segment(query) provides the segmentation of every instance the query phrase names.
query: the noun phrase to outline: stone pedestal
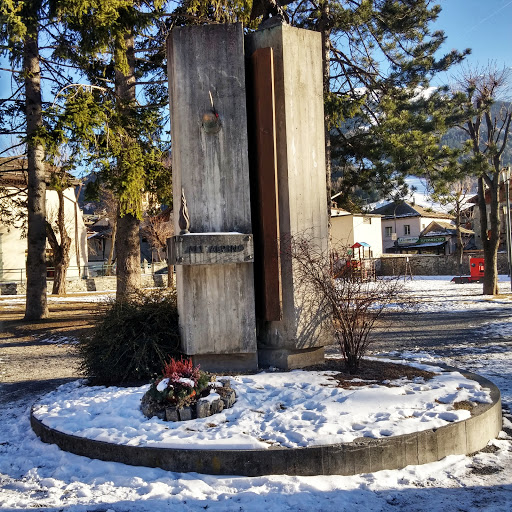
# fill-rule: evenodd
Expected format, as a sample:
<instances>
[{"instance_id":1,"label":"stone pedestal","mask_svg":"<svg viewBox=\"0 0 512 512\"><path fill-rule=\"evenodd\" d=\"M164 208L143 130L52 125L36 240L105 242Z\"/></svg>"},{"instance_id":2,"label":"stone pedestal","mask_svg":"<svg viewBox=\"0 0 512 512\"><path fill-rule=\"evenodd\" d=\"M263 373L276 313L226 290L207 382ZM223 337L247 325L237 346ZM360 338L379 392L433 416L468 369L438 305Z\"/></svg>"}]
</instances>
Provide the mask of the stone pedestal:
<instances>
[{"instance_id":1,"label":"stone pedestal","mask_svg":"<svg viewBox=\"0 0 512 512\"><path fill-rule=\"evenodd\" d=\"M323 346L332 343L332 330L326 311L321 310L300 284L292 259L286 247L286 242L295 237L307 237L323 252L328 250L328 206L326 194L326 184L321 40L320 33L295 28L285 25L279 25L268 29L261 30L246 36L246 53L249 58L259 49L272 47L275 103L275 141L278 206L278 228L280 244L280 259L279 274L281 290L276 287L276 292L280 294L280 320L271 317L258 319L258 354L260 366L277 366L283 368L295 368L323 361ZM267 101L263 95L258 101ZM260 110L257 104L254 111Z\"/></svg>"},{"instance_id":2,"label":"stone pedestal","mask_svg":"<svg viewBox=\"0 0 512 512\"><path fill-rule=\"evenodd\" d=\"M243 32L241 24L180 27L173 29L168 40L168 63L171 118L174 207L176 213L180 209L182 189L187 203L191 234L183 237L220 236L232 234L250 235L252 231L250 202ZM218 248L217 252L203 250L204 240L196 240L188 244L188 256L195 261L207 256L216 256L216 260L184 265L177 261L176 273L182 349L206 370L257 369L253 265L252 260L234 244L217 239L212 245ZM178 215L175 215L175 232L179 234Z\"/></svg>"}]
</instances>

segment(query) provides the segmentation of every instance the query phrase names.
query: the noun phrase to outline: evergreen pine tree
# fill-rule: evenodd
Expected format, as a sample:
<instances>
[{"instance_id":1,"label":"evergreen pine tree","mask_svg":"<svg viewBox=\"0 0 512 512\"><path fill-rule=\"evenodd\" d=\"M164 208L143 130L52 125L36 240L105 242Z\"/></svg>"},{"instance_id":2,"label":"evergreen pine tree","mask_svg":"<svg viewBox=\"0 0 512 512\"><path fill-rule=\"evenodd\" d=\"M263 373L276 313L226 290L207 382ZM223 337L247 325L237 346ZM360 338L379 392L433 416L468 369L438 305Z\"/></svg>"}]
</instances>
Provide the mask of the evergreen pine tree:
<instances>
[{"instance_id":1,"label":"evergreen pine tree","mask_svg":"<svg viewBox=\"0 0 512 512\"><path fill-rule=\"evenodd\" d=\"M447 121L453 107L447 101L444 88L431 88L431 80L438 73L461 61L468 50L461 53L453 50L441 58L434 57L445 39L444 32L431 32L431 25L440 13L440 7L429 0L323 0L319 2L301 2L292 13L291 20L296 25L322 32L325 64L324 88L327 131L327 148L332 160L332 177L341 178L341 188L344 192L339 201L341 205L353 204L351 196L356 188L366 191L378 189L384 197L403 185L405 176L423 171L451 157L451 152L439 144L440 137L448 128Z\"/></svg>"},{"instance_id":2,"label":"evergreen pine tree","mask_svg":"<svg viewBox=\"0 0 512 512\"><path fill-rule=\"evenodd\" d=\"M48 16L48 4L43 0L27 0L23 2L13 2L9 0L0 0L0 32L1 54L8 57L12 67L12 82L15 86L11 97L4 100L1 116L3 130L8 133L22 136L26 146L28 181L28 205L27 258L26 264L27 278L26 309L25 318L29 320L39 320L48 317L46 270L46 217L45 146L43 120L43 103L41 91L41 61L39 49L39 43L42 20Z\"/></svg>"},{"instance_id":3,"label":"evergreen pine tree","mask_svg":"<svg viewBox=\"0 0 512 512\"><path fill-rule=\"evenodd\" d=\"M80 147L87 146L91 152L89 162L99 164L98 178L113 191L119 202L116 243L117 265L117 297L122 298L140 287L140 240L139 231L143 208L142 200L145 193L158 193L160 199L169 204L171 196L170 170L166 164L161 138L164 124L160 110L167 102L166 89L159 86L158 72L162 67L164 56L164 38L159 31L165 31L165 25L156 21L161 13L161 1L141 2L125 0L106 2L69 0L60 3L60 20L65 28L60 52L62 57L79 66L96 89L81 88L76 94L68 94L68 107L61 119L64 133L69 133L68 143L76 147L75 153L79 153ZM137 81L144 76L149 76L144 105L139 104L136 92ZM81 101L91 106L90 111L76 108Z\"/></svg>"}]
</instances>

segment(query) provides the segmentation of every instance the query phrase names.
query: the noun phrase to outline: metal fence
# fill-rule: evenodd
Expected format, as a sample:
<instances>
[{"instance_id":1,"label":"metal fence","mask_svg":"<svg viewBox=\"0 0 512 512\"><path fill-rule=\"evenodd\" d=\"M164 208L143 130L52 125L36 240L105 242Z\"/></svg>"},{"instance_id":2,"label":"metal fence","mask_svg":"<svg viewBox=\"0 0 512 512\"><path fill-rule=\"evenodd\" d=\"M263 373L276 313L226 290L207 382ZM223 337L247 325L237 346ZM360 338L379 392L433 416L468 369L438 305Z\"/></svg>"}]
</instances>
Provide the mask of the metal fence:
<instances>
[{"instance_id":1,"label":"metal fence","mask_svg":"<svg viewBox=\"0 0 512 512\"><path fill-rule=\"evenodd\" d=\"M103 262L91 262L85 267L80 267L72 266L68 267L66 279L68 280L85 279L97 277L112 276L116 276L116 264L108 265ZM0 283L23 283L27 280L25 268L8 269L0 268ZM143 274L167 274L167 264L145 262L141 264L141 270ZM55 267L47 267L47 278L50 280L54 278Z\"/></svg>"}]
</instances>

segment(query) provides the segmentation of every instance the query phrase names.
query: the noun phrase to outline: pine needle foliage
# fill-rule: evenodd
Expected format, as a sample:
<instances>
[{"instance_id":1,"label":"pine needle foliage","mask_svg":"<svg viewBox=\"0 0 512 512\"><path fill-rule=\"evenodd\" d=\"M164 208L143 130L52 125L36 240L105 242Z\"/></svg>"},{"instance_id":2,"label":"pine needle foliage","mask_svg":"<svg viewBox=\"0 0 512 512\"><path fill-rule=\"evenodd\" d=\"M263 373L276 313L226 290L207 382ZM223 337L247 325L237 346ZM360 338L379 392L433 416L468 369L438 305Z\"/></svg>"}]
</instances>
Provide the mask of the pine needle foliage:
<instances>
[{"instance_id":1,"label":"pine needle foliage","mask_svg":"<svg viewBox=\"0 0 512 512\"><path fill-rule=\"evenodd\" d=\"M94 384L107 385L147 381L159 373L170 358L181 358L176 290L159 290L132 294L121 300L115 300L103 306L91 335L81 341L79 351L81 358L80 369Z\"/></svg>"},{"instance_id":2,"label":"pine needle foliage","mask_svg":"<svg viewBox=\"0 0 512 512\"><path fill-rule=\"evenodd\" d=\"M291 6L291 20L293 25L321 32L323 49L325 110L333 177L342 181L338 205L350 208L354 191L361 190L368 193L378 189L382 197L389 197L397 190L407 194L405 176L442 164L453 155L448 149L440 146L440 138L450 128L449 117L454 107L446 98L447 87L432 87L431 82L442 72L461 62L470 50L441 52L447 36L433 26L441 10L437 3L430 0L321 0L317 2L306 0Z\"/></svg>"}]
</instances>

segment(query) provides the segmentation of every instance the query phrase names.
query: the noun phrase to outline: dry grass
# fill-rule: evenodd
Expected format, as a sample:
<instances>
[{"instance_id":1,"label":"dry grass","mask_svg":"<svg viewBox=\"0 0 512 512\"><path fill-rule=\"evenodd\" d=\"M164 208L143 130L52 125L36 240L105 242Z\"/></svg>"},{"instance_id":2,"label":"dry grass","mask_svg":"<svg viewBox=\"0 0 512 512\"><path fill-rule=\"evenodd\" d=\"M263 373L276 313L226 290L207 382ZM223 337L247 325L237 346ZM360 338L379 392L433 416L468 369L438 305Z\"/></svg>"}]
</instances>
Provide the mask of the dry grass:
<instances>
[{"instance_id":1,"label":"dry grass","mask_svg":"<svg viewBox=\"0 0 512 512\"><path fill-rule=\"evenodd\" d=\"M2 340L0 347L0 357L4 356L9 371L0 375L0 382L31 380L35 378L52 378L63 376L79 375L76 366L76 347L69 345L64 346L48 345L44 343L45 339L60 336L76 339L92 331L96 315L100 308L97 304L85 302L58 303L50 305L50 318L39 322L27 322L23 320L24 304L14 306L4 307L0 298L0 336ZM341 387L351 387L373 383L384 384L385 381L390 381L404 377L411 380L417 377L421 377L428 381L435 374L401 364L362 359L359 371L352 376L345 370L343 359L326 359L325 364L308 367L304 370L321 371L337 371L336 377Z\"/></svg>"}]
</instances>

